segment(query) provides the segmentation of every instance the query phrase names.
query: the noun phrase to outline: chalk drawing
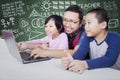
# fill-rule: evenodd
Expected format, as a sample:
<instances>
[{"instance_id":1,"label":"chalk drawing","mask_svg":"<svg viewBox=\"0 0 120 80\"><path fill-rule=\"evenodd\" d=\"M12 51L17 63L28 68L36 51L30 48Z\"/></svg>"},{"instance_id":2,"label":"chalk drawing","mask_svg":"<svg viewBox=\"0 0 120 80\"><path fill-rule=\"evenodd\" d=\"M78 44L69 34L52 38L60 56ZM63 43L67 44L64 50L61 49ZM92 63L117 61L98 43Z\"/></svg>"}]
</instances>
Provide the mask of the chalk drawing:
<instances>
[{"instance_id":1,"label":"chalk drawing","mask_svg":"<svg viewBox=\"0 0 120 80\"><path fill-rule=\"evenodd\" d=\"M59 1L59 9L64 9L64 1Z\"/></svg>"},{"instance_id":2,"label":"chalk drawing","mask_svg":"<svg viewBox=\"0 0 120 80\"><path fill-rule=\"evenodd\" d=\"M11 17L7 19L1 19L1 24L2 22L1 26L2 24L4 28L11 27L15 25L15 18L13 17Z\"/></svg>"},{"instance_id":3,"label":"chalk drawing","mask_svg":"<svg viewBox=\"0 0 120 80\"><path fill-rule=\"evenodd\" d=\"M75 1L71 1L71 5L74 5L78 3Z\"/></svg>"},{"instance_id":4,"label":"chalk drawing","mask_svg":"<svg viewBox=\"0 0 120 80\"><path fill-rule=\"evenodd\" d=\"M75 5L76 3L76 1L62 1L58 0L60 1L52 1L52 6L51 7L56 10L63 10L67 8L71 5Z\"/></svg>"},{"instance_id":5,"label":"chalk drawing","mask_svg":"<svg viewBox=\"0 0 120 80\"><path fill-rule=\"evenodd\" d=\"M23 18L22 17L19 21L19 26L22 30L23 29L28 26L29 26L29 21L27 19Z\"/></svg>"},{"instance_id":6,"label":"chalk drawing","mask_svg":"<svg viewBox=\"0 0 120 80\"><path fill-rule=\"evenodd\" d=\"M52 8L56 10L58 9L58 1L52 1Z\"/></svg>"},{"instance_id":7,"label":"chalk drawing","mask_svg":"<svg viewBox=\"0 0 120 80\"><path fill-rule=\"evenodd\" d=\"M50 11L51 5L50 1L48 0L46 0L42 2L42 4L41 9L46 12L49 11Z\"/></svg>"},{"instance_id":8,"label":"chalk drawing","mask_svg":"<svg viewBox=\"0 0 120 80\"><path fill-rule=\"evenodd\" d=\"M37 31L31 31L29 35L29 36L28 40L31 40L36 38L44 34L43 32ZM32 35L33 33L34 35L35 36Z\"/></svg>"},{"instance_id":9,"label":"chalk drawing","mask_svg":"<svg viewBox=\"0 0 120 80\"><path fill-rule=\"evenodd\" d=\"M29 18L34 17L40 16L40 15L34 8L29 17Z\"/></svg>"},{"instance_id":10,"label":"chalk drawing","mask_svg":"<svg viewBox=\"0 0 120 80\"><path fill-rule=\"evenodd\" d=\"M5 19L1 19L1 24L2 22L1 26L2 24L4 28L7 28L8 27L6 23L5 24Z\"/></svg>"},{"instance_id":11,"label":"chalk drawing","mask_svg":"<svg viewBox=\"0 0 120 80\"><path fill-rule=\"evenodd\" d=\"M119 19L110 19L109 22L108 26L110 27L108 28L117 28L119 25Z\"/></svg>"},{"instance_id":12,"label":"chalk drawing","mask_svg":"<svg viewBox=\"0 0 120 80\"><path fill-rule=\"evenodd\" d=\"M103 7L107 10L118 10L117 3L114 1L106 1L104 2L103 3Z\"/></svg>"},{"instance_id":13,"label":"chalk drawing","mask_svg":"<svg viewBox=\"0 0 120 80\"><path fill-rule=\"evenodd\" d=\"M11 20L11 24L14 25L15 25L15 18L14 17L10 17L9 20L10 22Z\"/></svg>"},{"instance_id":14,"label":"chalk drawing","mask_svg":"<svg viewBox=\"0 0 120 80\"><path fill-rule=\"evenodd\" d=\"M35 28L43 28L44 23L44 19L40 18L34 18L31 22L32 27Z\"/></svg>"}]
</instances>

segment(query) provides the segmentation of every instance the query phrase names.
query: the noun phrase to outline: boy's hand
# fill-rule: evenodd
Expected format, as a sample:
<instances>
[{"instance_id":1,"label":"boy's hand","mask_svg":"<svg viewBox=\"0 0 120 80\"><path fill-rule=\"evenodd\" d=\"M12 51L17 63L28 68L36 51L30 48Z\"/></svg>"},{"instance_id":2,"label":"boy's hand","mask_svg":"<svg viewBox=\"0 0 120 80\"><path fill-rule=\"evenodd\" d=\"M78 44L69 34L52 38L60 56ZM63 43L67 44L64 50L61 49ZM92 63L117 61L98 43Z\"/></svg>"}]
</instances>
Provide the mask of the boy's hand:
<instances>
[{"instance_id":1,"label":"boy's hand","mask_svg":"<svg viewBox=\"0 0 120 80\"><path fill-rule=\"evenodd\" d=\"M62 64L64 68L73 72L82 73L88 68L88 66L86 62L86 61L77 60L73 60L73 59L69 52L65 51L64 52L66 53L67 57L63 57L62 60Z\"/></svg>"},{"instance_id":2,"label":"boy's hand","mask_svg":"<svg viewBox=\"0 0 120 80\"><path fill-rule=\"evenodd\" d=\"M73 60L73 59L70 53L65 50L63 51L66 53L66 57L63 57L62 60L62 64L65 70L66 68L68 70L69 69L69 65Z\"/></svg>"}]
</instances>

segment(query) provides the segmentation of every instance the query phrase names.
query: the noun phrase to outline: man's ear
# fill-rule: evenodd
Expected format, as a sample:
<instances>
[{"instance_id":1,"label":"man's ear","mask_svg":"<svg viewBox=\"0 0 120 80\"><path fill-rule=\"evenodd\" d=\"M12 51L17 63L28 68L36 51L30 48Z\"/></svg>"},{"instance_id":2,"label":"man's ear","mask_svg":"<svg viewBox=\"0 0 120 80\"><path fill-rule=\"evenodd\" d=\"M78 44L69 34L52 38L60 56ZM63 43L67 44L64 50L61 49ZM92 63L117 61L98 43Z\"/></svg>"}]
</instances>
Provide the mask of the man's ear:
<instances>
[{"instance_id":1,"label":"man's ear","mask_svg":"<svg viewBox=\"0 0 120 80\"><path fill-rule=\"evenodd\" d=\"M107 22L105 21L101 23L101 28L104 29L107 27Z\"/></svg>"}]
</instances>

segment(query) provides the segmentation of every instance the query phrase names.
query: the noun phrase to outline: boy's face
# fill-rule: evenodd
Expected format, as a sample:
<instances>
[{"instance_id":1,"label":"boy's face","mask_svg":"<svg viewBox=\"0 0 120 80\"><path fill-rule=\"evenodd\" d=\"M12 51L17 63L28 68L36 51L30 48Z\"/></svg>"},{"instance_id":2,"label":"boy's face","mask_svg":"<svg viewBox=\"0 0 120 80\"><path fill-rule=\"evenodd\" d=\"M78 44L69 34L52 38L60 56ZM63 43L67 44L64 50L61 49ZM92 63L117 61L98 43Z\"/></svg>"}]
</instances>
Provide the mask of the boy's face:
<instances>
[{"instance_id":1,"label":"boy's face","mask_svg":"<svg viewBox=\"0 0 120 80\"><path fill-rule=\"evenodd\" d=\"M81 21L79 18L79 14L74 12L69 11L65 11L67 12L64 12L63 22L64 28L66 33L71 34L73 33L80 27Z\"/></svg>"},{"instance_id":2,"label":"boy's face","mask_svg":"<svg viewBox=\"0 0 120 80\"><path fill-rule=\"evenodd\" d=\"M85 21L86 25L85 23L85 30L87 34L88 37L96 37L98 34L99 36L99 34L102 30L101 26L102 28L102 23L98 23L98 21L95 16L97 15L94 13L88 13L86 16Z\"/></svg>"},{"instance_id":3,"label":"boy's face","mask_svg":"<svg viewBox=\"0 0 120 80\"><path fill-rule=\"evenodd\" d=\"M48 36L57 37L59 34L59 30L58 32L57 28L55 24L55 21L52 19L51 18L45 26L45 31Z\"/></svg>"}]
</instances>

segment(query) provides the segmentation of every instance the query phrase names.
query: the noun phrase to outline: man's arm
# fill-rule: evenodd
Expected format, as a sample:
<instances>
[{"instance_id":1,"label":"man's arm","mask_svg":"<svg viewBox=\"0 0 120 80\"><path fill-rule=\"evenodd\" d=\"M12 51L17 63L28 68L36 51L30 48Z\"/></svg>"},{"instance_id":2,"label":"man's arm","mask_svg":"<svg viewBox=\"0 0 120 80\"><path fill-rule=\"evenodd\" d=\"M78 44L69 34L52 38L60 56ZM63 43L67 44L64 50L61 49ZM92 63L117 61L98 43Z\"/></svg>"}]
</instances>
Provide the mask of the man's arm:
<instances>
[{"instance_id":1,"label":"man's arm","mask_svg":"<svg viewBox=\"0 0 120 80\"><path fill-rule=\"evenodd\" d=\"M54 57L57 58L66 57L66 55L64 51L65 50L47 50L43 53L47 55L46 56ZM79 47L79 45L76 45L74 49L70 49L66 50L68 52L72 55L76 52Z\"/></svg>"},{"instance_id":2,"label":"man's arm","mask_svg":"<svg viewBox=\"0 0 120 80\"><path fill-rule=\"evenodd\" d=\"M35 49L32 51L30 56L38 57L40 56L41 57L46 57L46 56L50 57L59 58L66 57L66 55L64 51L64 49L58 50L52 50L54 49L50 50L46 50L38 48L36 49ZM75 45L77 46L73 49L71 49L65 50L68 52L72 55L76 52L79 47L79 45ZM34 55L35 55L36 56L34 56Z\"/></svg>"}]
</instances>

